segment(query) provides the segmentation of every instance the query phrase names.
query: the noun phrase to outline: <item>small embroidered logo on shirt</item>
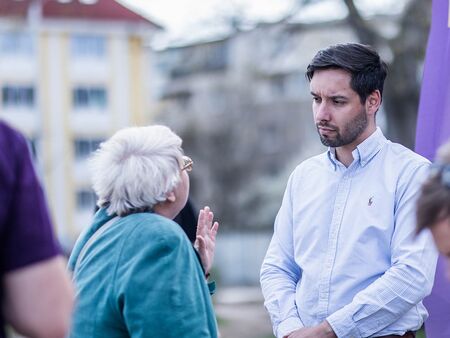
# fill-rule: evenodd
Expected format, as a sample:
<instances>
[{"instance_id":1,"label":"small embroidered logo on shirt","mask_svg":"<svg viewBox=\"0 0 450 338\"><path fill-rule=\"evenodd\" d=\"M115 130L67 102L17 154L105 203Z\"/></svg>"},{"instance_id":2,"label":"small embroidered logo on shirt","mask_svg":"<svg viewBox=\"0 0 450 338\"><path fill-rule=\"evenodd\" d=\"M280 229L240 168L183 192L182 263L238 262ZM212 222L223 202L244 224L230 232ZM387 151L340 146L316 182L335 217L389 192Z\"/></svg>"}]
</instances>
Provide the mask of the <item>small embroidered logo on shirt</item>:
<instances>
[{"instance_id":1,"label":"small embroidered logo on shirt","mask_svg":"<svg viewBox=\"0 0 450 338\"><path fill-rule=\"evenodd\" d=\"M369 198L368 202L368 206L371 206L373 202L373 196Z\"/></svg>"}]
</instances>

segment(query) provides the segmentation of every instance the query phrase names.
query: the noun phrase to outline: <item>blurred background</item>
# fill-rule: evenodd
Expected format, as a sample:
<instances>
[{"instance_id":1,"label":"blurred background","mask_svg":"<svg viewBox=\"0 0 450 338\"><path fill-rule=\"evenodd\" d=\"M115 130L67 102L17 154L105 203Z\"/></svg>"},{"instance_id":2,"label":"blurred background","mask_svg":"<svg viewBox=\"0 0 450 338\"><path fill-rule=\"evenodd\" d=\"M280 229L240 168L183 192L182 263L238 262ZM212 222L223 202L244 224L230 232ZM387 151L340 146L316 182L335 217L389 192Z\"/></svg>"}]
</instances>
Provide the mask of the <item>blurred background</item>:
<instances>
[{"instance_id":1,"label":"blurred background","mask_svg":"<svg viewBox=\"0 0 450 338\"><path fill-rule=\"evenodd\" d=\"M306 66L318 50L331 44L347 42L361 42L373 45L388 63L390 70L386 83L382 110L378 115L378 122L390 139L413 148L418 101L424 56L430 21L431 0L190 0L0 0L0 117L22 131L29 139L36 166L45 188L55 227L64 250L69 253L78 235L91 220L95 206L95 196L90 185L87 158L102 142L122 127L159 123L168 125L184 139L184 151L194 159L195 167L191 175L191 198L195 207L211 206L221 224L213 274L218 283L218 292L214 299L223 338L271 338L271 325L263 307L259 284L259 268L271 236L273 223L289 174L300 161L323 150L313 125L309 87L304 74Z\"/></svg>"}]
</instances>

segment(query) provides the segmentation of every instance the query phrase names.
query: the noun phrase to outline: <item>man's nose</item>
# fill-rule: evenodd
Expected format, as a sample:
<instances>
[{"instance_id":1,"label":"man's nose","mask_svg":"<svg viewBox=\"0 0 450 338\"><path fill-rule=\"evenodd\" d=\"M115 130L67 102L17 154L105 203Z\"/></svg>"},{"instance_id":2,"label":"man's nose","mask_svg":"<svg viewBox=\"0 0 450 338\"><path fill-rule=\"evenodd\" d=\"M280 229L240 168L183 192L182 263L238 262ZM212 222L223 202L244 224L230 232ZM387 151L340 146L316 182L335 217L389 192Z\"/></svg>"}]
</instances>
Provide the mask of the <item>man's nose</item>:
<instances>
[{"instance_id":1,"label":"man's nose","mask_svg":"<svg viewBox=\"0 0 450 338\"><path fill-rule=\"evenodd\" d=\"M329 106L325 103L327 102L322 101L321 103L316 104L315 109L315 118L316 122L325 121L329 121L330 119L330 115Z\"/></svg>"}]
</instances>

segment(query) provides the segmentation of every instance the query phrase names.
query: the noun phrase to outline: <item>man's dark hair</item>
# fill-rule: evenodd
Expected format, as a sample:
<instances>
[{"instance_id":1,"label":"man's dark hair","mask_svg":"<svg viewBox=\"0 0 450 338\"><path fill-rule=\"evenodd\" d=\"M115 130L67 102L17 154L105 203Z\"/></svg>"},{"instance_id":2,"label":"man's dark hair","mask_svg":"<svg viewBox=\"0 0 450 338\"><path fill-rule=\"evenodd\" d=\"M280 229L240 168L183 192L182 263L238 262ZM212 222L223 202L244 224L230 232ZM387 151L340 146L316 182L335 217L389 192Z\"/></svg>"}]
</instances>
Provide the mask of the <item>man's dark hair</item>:
<instances>
[{"instance_id":1,"label":"man's dark hair","mask_svg":"<svg viewBox=\"0 0 450 338\"><path fill-rule=\"evenodd\" d=\"M364 104L368 96L374 91L378 89L382 97L384 83L387 73L387 67L386 62L382 61L378 53L371 47L366 45L355 43L349 43L334 45L320 51L316 54L307 68L306 76L310 82L316 70L329 69L342 69L350 73L351 77L350 87L359 95L362 104Z\"/></svg>"}]
</instances>

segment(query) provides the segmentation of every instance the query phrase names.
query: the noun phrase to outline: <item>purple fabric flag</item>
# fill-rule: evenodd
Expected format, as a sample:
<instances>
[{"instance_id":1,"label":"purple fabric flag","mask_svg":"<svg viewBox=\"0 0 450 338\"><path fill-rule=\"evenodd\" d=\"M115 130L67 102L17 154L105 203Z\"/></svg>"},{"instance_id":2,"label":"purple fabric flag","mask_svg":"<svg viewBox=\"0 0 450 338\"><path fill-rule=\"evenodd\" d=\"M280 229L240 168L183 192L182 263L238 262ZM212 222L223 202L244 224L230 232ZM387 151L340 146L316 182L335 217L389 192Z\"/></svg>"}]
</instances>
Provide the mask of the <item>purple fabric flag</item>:
<instances>
[{"instance_id":1,"label":"purple fabric flag","mask_svg":"<svg viewBox=\"0 0 450 338\"><path fill-rule=\"evenodd\" d=\"M449 0L433 0L432 19L424 69L417 127L416 138L416 151L429 159L434 159L436 149L450 137L450 51Z\"/></svg>"},{"instance_id":2,"label":"purple fabric flag","mask_svg":"<svg viewBox=\"0 0 450 338\"><path fill-rule=\"evenodd\" d=\"M432 11L432 20L428 43L423 77L416 134L416 151L430 160L434 159L437 148L450 138L450 21L449 6L450 0L433 0ZM450 338L450 281L446 279L444 258L440 257L438 262L434 287L431 295L425 299L425 304L430 314L429 318L425 324L427 338Z\"/></svg>"}]
</instances>

